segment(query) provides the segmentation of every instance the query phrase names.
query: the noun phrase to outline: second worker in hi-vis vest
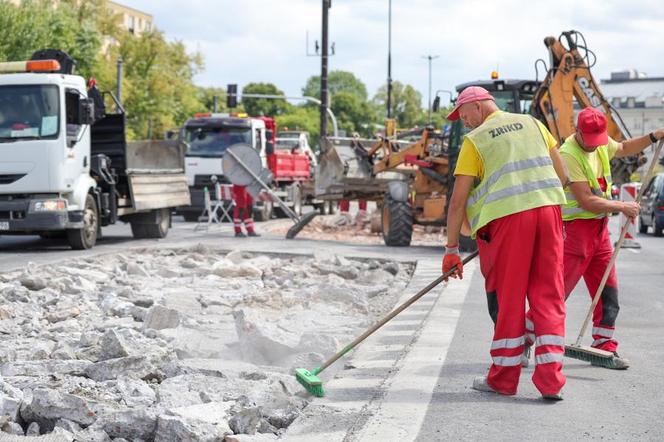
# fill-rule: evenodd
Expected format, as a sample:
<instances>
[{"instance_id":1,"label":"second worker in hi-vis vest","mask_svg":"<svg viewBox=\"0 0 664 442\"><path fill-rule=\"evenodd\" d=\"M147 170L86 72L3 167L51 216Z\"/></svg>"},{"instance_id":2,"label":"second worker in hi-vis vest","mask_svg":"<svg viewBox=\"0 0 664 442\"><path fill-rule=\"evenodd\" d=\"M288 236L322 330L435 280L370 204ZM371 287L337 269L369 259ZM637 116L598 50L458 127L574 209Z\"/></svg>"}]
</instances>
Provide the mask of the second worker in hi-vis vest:
<instances>
[{"instance_id":1,"label":"second worker in hi-vis vest","mask_svg":"<svg viewBox=\"0 0 664 442\"><path fill-rule=\"evenodd\" d=\"M614 201L611 197L612 178L610 163L611 158L634 155L664 137L664 128L646 135L618 143L607 135L607 118L599 109L585 108L578 115L576 133L567 138L559 150L569 175L569 184L565 188L567 203L561 208L565 234L564 245L564 275L565 297L567 298L583 276L591 300L596 292L613 253L608 226L608 214L621 211L628 219L638 216L641 207L635 202ZM611 271L593 314L592 347L612 352L616 355L616 363L613 369L626 369L629 365L626 359L620 358L617 353L618 343L614 336L616 318L619 311L617 278L614 266ZM527 313L527 347L533 344L533 324L531 312Z\"/></svg>"},{"instance_id":2,"label":"second worker in hi-vis vest","mask_svg":"<svg viewBox=\"0 0 664 442\"><path fill-rule=\"evenodd\" d=\"M536 343L535 358L536 365L532 381L546 400L561 400L565 378L561 370L564 350L565 312L563 274L563 244L561 206L565 201L562 184L565 175L556 141L544 126L531 116L500 111L491 95L482 87L469 87L460 93L448 120L462 119L465 125L473 130L464 138L455 172L456 179L449 207L447 231L448 242L443 260L443 272L457 268L456 276L461 277L463 269L458 250L458 239L465 217L469 223L471 236L477 239L481 271L484 277L490 312L495 322L494 335L490 350L493 363L487 376L477 377L472 384L474 389L508 395L516 395L521 369L521 358L526 342L525 318L526 298L531 309Z\"/></svg>"}]
</instances>

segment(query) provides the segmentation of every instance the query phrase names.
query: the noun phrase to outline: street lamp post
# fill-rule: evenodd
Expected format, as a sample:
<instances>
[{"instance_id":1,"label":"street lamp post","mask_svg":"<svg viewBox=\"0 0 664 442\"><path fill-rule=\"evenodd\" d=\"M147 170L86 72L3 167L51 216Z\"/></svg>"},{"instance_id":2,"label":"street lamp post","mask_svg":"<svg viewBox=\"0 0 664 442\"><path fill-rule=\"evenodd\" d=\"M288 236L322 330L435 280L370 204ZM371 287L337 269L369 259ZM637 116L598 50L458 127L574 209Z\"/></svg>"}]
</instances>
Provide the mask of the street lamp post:
<instances>
[{"instance_id":1,"label":"street lamp post","mask_svg":"<svg viewBox=\"0 0 664 442\"><path fill-rule=\"evenodd\" d=\"M424 58L428 60L429 77L428 92L428 121L431 122L431 93L432 85L431 87L432 75L432 60L433 60L440 57L437 55L428 55L426 56L422 56L422 58Z\"/></svg>"},{"instance_id":2,"label":"street lamp post","mask_svg":"<svg viewBox=\"0 0 664 442\"><path fill-rule=\"evenodd\" d=\"M387 119L391 118L392 87L391 70L391 7L393 1L389 0L388 5L388 58L387 95L386 105L387 107Z\"/></svg>"}]
</instances>

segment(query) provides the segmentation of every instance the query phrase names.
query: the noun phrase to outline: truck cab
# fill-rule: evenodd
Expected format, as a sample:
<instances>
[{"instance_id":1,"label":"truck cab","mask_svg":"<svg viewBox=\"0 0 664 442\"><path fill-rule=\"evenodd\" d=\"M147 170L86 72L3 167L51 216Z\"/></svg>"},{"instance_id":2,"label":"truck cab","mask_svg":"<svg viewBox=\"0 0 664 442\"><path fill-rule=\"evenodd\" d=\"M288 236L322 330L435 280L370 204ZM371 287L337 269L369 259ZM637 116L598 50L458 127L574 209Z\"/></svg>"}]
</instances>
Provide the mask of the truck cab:
<instances>
[{"instance_id":1,"label":"truck cab","mask_svg":"<svg viewBox=\"0 0 664 442\"><path fill-rule=\"evenodd\" d=\"M178 208L177 212L183 215L186 221L197 221L205 207L205 200L204 193L206 188L211 192L214 188L216 182L223 184L231 184L224 174L221 158L228 147L234 144L241 143L250 145L260 153L264 167L267 167L267 159L266 146L267 142L265 122L259 119L225 114L202 113L187 121L182 130L182 137L187 147L185 158L185 172L191 195L191 205Z\"/></svg>"},{"instance_id":2,"label":"truck cab","mask_svg":"<svg viewBox=\"0 0 664 442\"><path fill-rule=\"evenodd\" d=\"M54 236L65 236L74 249L86 249L94 246L103 226L115 223L118 219L131 223L134 238L164 237L170 225L169 204L178 205L190 201L184 183L183 154L177 145L161 145L150 143L131 144L126 142L124 112L106 115L102 106L95 109L95 100L89 98L86 82L82 77L73 74L73 60L61 50L38 50L29 61L0 63L0 219L0 234ZM104 100L98 95L100 104Z\"/></svg>"}]
</instances>

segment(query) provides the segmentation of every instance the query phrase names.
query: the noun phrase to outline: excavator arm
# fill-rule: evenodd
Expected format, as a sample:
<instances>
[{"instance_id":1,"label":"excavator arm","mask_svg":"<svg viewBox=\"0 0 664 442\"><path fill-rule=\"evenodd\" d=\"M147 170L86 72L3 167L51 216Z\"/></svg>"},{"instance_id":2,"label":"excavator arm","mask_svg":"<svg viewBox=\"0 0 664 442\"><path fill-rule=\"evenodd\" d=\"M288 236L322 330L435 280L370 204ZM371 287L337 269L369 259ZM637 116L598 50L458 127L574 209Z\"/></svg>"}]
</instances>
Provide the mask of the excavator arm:
<instances>
[{"instance_id":1,"label":"excavator arm","mask_svg":"<svg viewBox=\"0 0 664 442\"><path fill-rule=\"evenodd\" d=\"M574 101L582 108L589 107L599 108L606 114L608 123L607 131L610 137L617 141L622 141L631 137L617 112L605 98L591 73L589 58L592 53L586 46L582 35L576 31L562 32L560 38L548 37L543 40L550 54L550 67L544 80L535 94L533 112L541 121L545 122L550 132L561 142L575 132ZM614 180L618 184L630 181L630 175L637 169L641 162L641 156L637 157L614 159L612 164ZM582 39L583 44L579 44L578 38Z\"/></svg>"}]
</instances>

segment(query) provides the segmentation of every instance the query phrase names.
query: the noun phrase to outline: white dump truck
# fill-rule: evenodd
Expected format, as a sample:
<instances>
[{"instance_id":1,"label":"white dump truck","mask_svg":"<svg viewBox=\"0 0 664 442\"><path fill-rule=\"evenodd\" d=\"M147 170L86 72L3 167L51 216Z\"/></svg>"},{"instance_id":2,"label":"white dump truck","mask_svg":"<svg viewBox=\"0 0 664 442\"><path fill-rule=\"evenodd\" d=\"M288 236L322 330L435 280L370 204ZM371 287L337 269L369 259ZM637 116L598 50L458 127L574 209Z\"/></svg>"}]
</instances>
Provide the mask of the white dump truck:
<instances>
[{"instance_id":1,"label":"white dump truck","mask_svg":"<svg viewBox=\"0 0 664 442\"><path fill-rule=\"evenodd\" d=\"M116 113L106 113L101 93L94 87L89 91L83 78L73 74L74 62L66 53L55 50L43 50L35 53L30 61L0 63L0 217L0 235L39 235L43 237L66 237L73 249L87 249L94 246L104 226L121 221L130 223L134 238L163 238L170 227L172 208L191 203L184 171L184 146L177 141L127 143L125 133L125 112L117 101Z\"/></svg>"}]
</instances>

